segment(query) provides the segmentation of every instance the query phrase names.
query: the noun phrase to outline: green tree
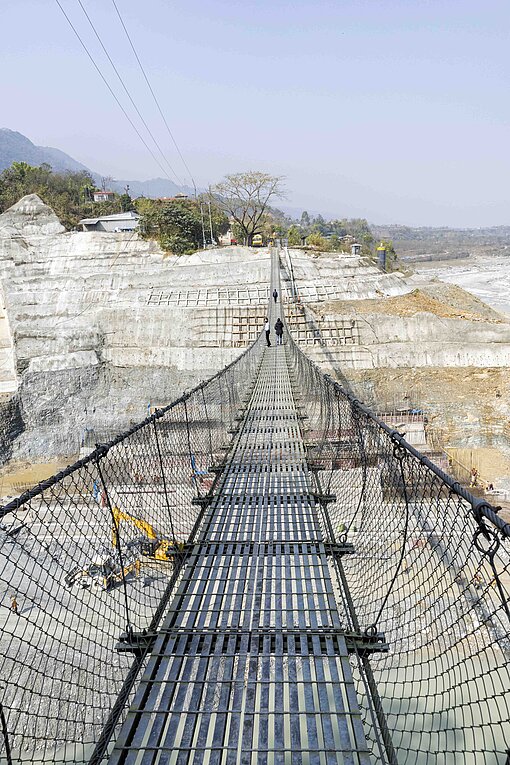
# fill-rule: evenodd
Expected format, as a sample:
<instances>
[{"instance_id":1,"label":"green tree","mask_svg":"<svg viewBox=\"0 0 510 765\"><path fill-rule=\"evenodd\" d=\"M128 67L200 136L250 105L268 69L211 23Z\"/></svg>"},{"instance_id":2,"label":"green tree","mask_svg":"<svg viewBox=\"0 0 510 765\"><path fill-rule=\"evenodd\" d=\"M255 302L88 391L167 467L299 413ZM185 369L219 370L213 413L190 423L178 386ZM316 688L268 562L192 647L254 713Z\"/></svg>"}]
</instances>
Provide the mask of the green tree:
<instances>
[{"instance_id":1,"label":"green tree","mask_svg":"<svg viewBox=\"0 0 510 765\"><path fill-rule=\"evenodd\" d=\"M342 241L340 237L336 234L332 234L328 240L328 246L329 250L335 252L342 251Z\"/></svg>"},{"instance_id":2,"label":"green tree","mask_svg":"<svg viewBox=\"0 0 510 765\"><path fill-rule=\"evenodd\" d=\"M141 197L136 198L133 203L136 210L141 216L153 211L157 205L157 200L152 199L144 196L139 196Z\"/></svg>"},{"instance_id":3,"label":"green tree","mask_svg":"<svg viewBox=\"0 0 510 765\"><path fill-rule=\"evenodd\" d=\"M319 231L315 231L308 235L306 240L308 245L316 249L323 251L328 251L328 242Z\"/></svg>"},{"instance_id":4,"label":"green tree","mask_svg":"<svg viewBox=\"0 0 510 765\"><path fill-rule=\"evenodd\" d=\"M162 206L155 205L151 212L146 213L142 218L140 224L145 235L156 238L164 249L175 254L184 254L198 249L202 240L202 228L201 219L196 208L196 203L192 203L188 200L180 200L167 203Z\"/></svg>"},{"instance_id":5,"label":"green tree","mask_svg":"<svg viewBox=\"0 0 510 765\"><path fill-rule=\"evenodd\" d=\"M348 235L349 231L345 221L339 220L332 220L330 224L331 233L341 239Z\"/></svg>"},{"instance_id":6,"label":"green tree","mask_svg":"<svg viewBox=\"0 0 510 765\"><path fill-rule=\"evenodd\" d=\"M301 227L306 229L310 227L310 217L308 212L307 211L303 211L301 217Z\"/></svg>"},{"instance_id":7,"label":"green tree","mask_svg":"<svg viewBox=\"0 0 510 765\"><path fill-rule=\"evenodd\" d=\"M251 171L226 176L223 180L210 189L211 198L218 207L231 220L240 236L246 244L250 245L254 234L262 234L270 199L283 197L284 193L282 186L283 178L256 171Z\"/></svg>"},{"instance_id":8,"label":"green tree","mask_svg":"<svg viewBox=\"0 0 510 765\"><path fill-rule=\"evenodd\" d=\"M330 231L329 226L321 215L317 215L312 222L312 230L311 228L312 233L328 234Z\"/></svg>"},{"instance_id":9,"label":"green tree","mask_svg":"<svg viewBox=\"0 0 510 765\"><path fill-rule=\"evenodd\" d=\"M4 211L25 195L35 193L52 208L65 227L70 229L76 226L81 218L119 212L122 208L117 194L111 202L98 204L92 201L92 192L95 187L92 177L86 172L69 172L55 173L47 163L36 168L24 162L15 162L0 174L0 212Z\"/></svg>"},{"instance_id":10,"label":"green tree","mask_svg":"<svg viewBox=\"0 0 510 765\"><path fill-rule=\"evenodd\" d=\"M348 234L354 237L362 246L362 250L364 254L369 254L372 250L375 244L375 240L366 219L345 219L341 222L344 223Z\"/></svg>"},{"instance_id":11,"label":"green tree","mask_svg":"<svg viewBox=\"0 0 510 765\"><path fill-rule=\"evenodd\" d=\"M121 212L126 212L133 211L135 208L131 196L127 193L123 193L119 198L119 203L121 207Z\"/></svg>"},{"instance_id":12,"label":"green tree","mask_svg":"<svg viewBox=\"0 0 510 765\"><path fill-rule=\"evenodd\" d=\"M288 229L287 236L289 246L294 246L292 247L300 246L302 242L302 234L300 229L297 225L293 225Z\"/></svg>"},{"instance_id":13,"label":"green tree","mask_svg":"<svg viewBox=\"0 0 510 765\"><path fill-rule=\"evenodd\" d=\"M81 197L83 205L88 205L93 203L93 194L95 189L95 185L92 181L92 179L85 179L80 189Z\"/></svg>"},{"instance_id":14,"label":"green tree","mask_svg":"<svg viewBox=\"0 0 510 765\"><path fill-rule=\"evenodd\" d=\"M178 255L191 253L203 247L204 236L208 242L211 238L210 233L212 223L212 237L217 240L220 234L228 229L228 220L217 207L211 205L211 214L209 218L209 210L203 199L182 199L161 203L157 200L149 200L145 199L141 202L137 199L137 207L142 216L140 222L140 229L145 238L155 238L164 249Z\"/></svg>"}]
</instances>

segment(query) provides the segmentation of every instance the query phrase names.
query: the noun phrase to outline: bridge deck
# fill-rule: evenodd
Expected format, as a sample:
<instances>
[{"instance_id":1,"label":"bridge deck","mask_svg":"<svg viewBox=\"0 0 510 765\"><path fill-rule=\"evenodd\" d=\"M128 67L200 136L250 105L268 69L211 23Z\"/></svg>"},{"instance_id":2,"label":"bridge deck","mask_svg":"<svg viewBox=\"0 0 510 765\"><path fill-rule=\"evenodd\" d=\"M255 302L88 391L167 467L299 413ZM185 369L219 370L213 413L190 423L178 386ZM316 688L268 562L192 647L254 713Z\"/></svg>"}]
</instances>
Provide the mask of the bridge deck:
<instances>
[{"instance_id":1,"label":"bridge deck","mask_svg":"<svg viewBox=\"0 0 510 765\"><path fill-rule=\"evenodd\" d=\"M112 765L220 764L315 765L367 765L370 761L353 683L345 640L340 631L346 623L336 603L316 506L308 474L299 420L294 402L284 347L266 348L254 390L228 459L228 463L177 592L155 644L154 649L110 759Z\"/></svg>"}]
</instances>

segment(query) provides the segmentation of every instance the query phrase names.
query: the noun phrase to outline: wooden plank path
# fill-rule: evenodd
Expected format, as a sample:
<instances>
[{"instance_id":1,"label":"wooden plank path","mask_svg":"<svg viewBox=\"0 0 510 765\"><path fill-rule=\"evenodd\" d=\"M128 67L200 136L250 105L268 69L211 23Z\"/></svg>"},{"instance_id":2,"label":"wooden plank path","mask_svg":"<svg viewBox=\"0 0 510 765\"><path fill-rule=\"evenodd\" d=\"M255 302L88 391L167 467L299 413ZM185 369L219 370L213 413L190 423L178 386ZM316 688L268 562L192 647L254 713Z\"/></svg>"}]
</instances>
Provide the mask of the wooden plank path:
<instances>
[{"instance_id":1,"label":"wooden plank path","mask_svg":"<svg viewBox=\"0 0 510 765\"><path fill-rule=\"evenodd\" d=\"M117 765L368 765L370 761L342 630L347 620L336 602L316 505L308 472L298 412L294 400L284 346L264 348L260 370L215 495L173 601L155 643L148 665L108 762Z\"/></svg>"}]
</instances>

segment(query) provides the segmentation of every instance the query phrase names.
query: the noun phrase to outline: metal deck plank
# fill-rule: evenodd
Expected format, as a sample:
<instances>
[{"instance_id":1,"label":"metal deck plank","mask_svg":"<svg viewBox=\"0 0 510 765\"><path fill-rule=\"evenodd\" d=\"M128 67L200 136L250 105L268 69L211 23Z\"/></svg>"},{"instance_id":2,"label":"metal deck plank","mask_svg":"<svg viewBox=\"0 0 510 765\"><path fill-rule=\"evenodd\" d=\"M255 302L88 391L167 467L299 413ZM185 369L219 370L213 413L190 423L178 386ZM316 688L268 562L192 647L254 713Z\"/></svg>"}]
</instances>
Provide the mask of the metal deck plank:
<instances>
[{"instance_id":1,"label":"metal deck plank","mask_svg":"<svg viewBox=\"0 0 510 765\"><path fill-rule=\"evenodd\" d=\"M370 762L353 683L346 644L339 632L343 620L334 597L328 562L308 473L300 426L294 403L284 347L265 349L259 374L226 467L175 596L162 625L152 655L109 761L113 765L295 765L366 764Z\"/></svg>"}]
</instances>

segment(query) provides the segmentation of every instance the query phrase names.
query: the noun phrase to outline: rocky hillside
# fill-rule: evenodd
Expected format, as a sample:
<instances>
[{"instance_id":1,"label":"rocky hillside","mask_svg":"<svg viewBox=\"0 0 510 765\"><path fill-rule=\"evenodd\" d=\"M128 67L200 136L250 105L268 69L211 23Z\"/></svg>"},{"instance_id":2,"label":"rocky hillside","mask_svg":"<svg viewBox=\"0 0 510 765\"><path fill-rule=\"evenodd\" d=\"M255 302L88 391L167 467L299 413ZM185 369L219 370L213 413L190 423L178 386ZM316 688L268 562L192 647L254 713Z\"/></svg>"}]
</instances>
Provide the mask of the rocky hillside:
<instances>
[{"instance_id":1,"label":"rocky hillside","mask_svg":"<svg viewBox=\"0 0 510 765\"><path fill-rule=\"evenodd\" d=\"M299 304L293 309L300 323L297 335L308 354L370 406L381 412L403 412L415 409L426 410L429 441L445 447L478 449L488 447L510 453L510 317L489 307L469 292L424 275L382 274L371 264L353 256L324 253L314 257L300 250L291 250L290 254Z\"/></svg>"},{"instance_id":2,"label":"rocky hillside","mask_svg":"<svg viewBox=\"0 0 510 765\"><path fill-rule=\"evenodd\" d=\"M11 457L43 462L56 455L75 455L83 442L103 440L145 417L149 406L166 404L179 394L229 363L259 331L268 295L269 259L267 251L256 253L245 248L229 248L179 257L166 257L155 242L143 240L136 234L65 232L52 210L35 195L29 195L0 216L0 274L3 304L0 313L0 329L4 327L0 381L5 399L17 400L24 432L15 439Z\"/></svg>"},{"instance_id":3,"label":"rocky hillside","mask_svg":"<svg viewBox=\"0 0 510 765\"><path fill-rule=\"evenodd\" d=\"M270 268L268 251L233 246L180 257L166 257L154 242L142 240L135 234L64 232L53 211L31 194L0 216L0 275L2 303L0 307L0 375L3 458L47 462L60 454L70 459L85 445L102 441L145 417L150 406L161 406L233 360L261 331L267 306ZM451 447L510 449L510 320L459 288L423 276L383 273L369 260L344 253L312 253L293 249L284 264L283 298L288 323L305 352L377 410L420 408L427 413L429 433Z\"/></svg>"}]
</instances>

